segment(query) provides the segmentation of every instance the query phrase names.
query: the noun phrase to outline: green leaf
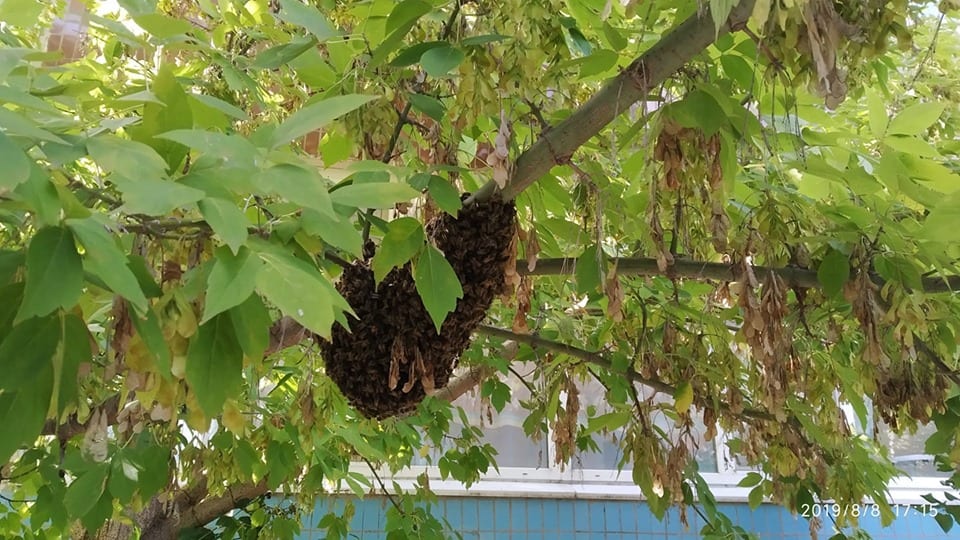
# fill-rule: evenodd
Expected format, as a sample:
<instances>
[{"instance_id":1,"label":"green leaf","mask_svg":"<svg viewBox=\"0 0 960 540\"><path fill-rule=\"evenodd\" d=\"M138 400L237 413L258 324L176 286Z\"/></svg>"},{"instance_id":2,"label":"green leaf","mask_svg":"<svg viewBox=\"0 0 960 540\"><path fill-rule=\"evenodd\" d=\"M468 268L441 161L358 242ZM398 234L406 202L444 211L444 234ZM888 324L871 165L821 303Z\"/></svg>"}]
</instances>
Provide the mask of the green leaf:
<instances>
[{"instance_id":1,"label":"green leaf","mask_svg":"<svg viewBox=\"0 0 960 540\"><path fill-rule=\"evenodd\" d=\"M429 3L418 0L405 0L396 4L389 15L386 22L385 29L385 34L390 34L410 22L415 21L431 11L432 7Z\"/></svg>"},{"instance_id":2,"label":"green leaf","mask_svg":"<svg viewBox=\"0 0 960 540\"><path fill-rule=\"evenodd\" d=\"M74 518L79 518L84 516L92 510L99 500L105 489L109 471L108 463L98 463L76 478L67 488L63 501L70 516Z\"/></svg>"},{"instance_id":3,"label":"green leaf","mask_svg":"<svg viewBox=\"0 0 960 540\"><path fill-rule=\"evenodd\" d=\"M710 136L716 133L724 126L729 124L727 116L720 104L709 94L701 90L692 91L681 101L671 105L666 108L670 116L684 127L703 129L706 136Z\"/></svg>"},{"instance_id":4,"label":"green leaf","mask_svg":"<svg viewBox=\"0 0 960 540\"><path fill-rule=\"evenodd\" d=\"M249 115L241 109L221 99L212 96L201 94L188 94L189 98L193 99L206 106L221 112L237 120L249 120Z\"/></svg>"},{"instance_id":5,"label":"green leaf","mask_svg":"<svg viewBox=\"0 0 960 540\"><path fill-rule=\"evenodd\" d=\"M121 450L114 455L110 463L110 474L107 486L112 496L115 497L120 504L126 504L132 499L138 486L141 466L132 459L125 451Z\"/></svg>"},{"instance_id":6,"label":"green leaf","mask_svg":"<svg viewBox=\"0 0 960 540\"><path fill-rule=\"evenodd\" d=\"M627 39L615 28L607 21L604 21L603 26L603 32L605 37L611 48L617 51L620 51L626 47L629 43Z\"/></svg>"},{"instance_id":7,"label":"green leaf","mask_svg":"<svg viewBox=\"0 0 960 540\"><path fill-rule=\"evenodd\" d=\"M19 271L23 265L25 260L25 256L23 251L14 251L0 250L0 286L8 284Z\"/></svg>"},{"instance_id":8,"label":"green leaf","mask_svg":"<svg viewBox=\"0 0 960 540\"><path fill-rule=\"evenodd\" d=\"M763 477L760 473L756 472L748 472L743 479L740 480L737 485L739 487L753 487L759 485L763 479Z\"/></svg>"},{"instance_id":9,"label":"green leaf","mask_svg":"<svg viewBox=\"0 0 960 540\"><path fill-rule=\"evenodd\" d=\"M27 251L26 264L26 286L24 299L16 318L17 323L33 316L43 316L59 308L70 308L76 304L79 299L83 282L83 271L81 259L75 245L73 236L70 231L62 227L46 227L37 232L31 241Z\"/></svg>"},{"instance_id":10,"label":"green leaf","mask_svg":"<svg viewBox=\"0 0 960 540\"><path fill-rule=\"evenodd\" d=\"M335 248L343 250L358 257L362 255L362 248L363 240L361 234L354 225L349 218L335 213L335 218L311 209L305 209L301 214L301 225L304 231L308 234L322 238L324 242Z\"/></svg>"},{"instance_id":11,"label":"green leaf","mask_svg":"<svg viewBox=\"0 0 960 540\"><path fill-rule=\"evenodd\" d=\"M18 185L14 192L34 213L40 225L57 225L60 221L62 208L57 190L51 181L49 174L39 166L31 165L31 174L27 181Z\"/></svg>"},{"instance_id":12,"label":"green leaf","mask_svg":"<svg viewBox=\"0 0 960 540\"><path fill-rule=\"evenodd\" d=\"M438 249L428 244L414 265L413 275L416 287L426 309L434 323L439 335L445 317L456 308L457 300L463 297L463 290L455 272L443 255Z\"/></svg>"},{"instance_id":13,"label":"green leaf","mask_svg":"<svg viewBox=\"0 0 960 540\"><path fill-rule=\"evenodd\" d=\"M111 179L123 195L124 209L129 213L157 216L168 214L174 210L194 203L204 198L205 193L201 190L168 180L154 180L145 178L134 181L124 177L113 176Z\"/></svg>"},{"instance_id":14,"label":"green leaf","mask_svg":"<svg viewBox=\"0 0 960 540\"><path fill-rule=\"evenodd\" d=\"M255 169L261 152L243 137L196 129L171 130L157 136L157 138L168 139L187 146L220 161L225 169ZM197 172L192 170L191 174Z\"/></svg>"},{"instance_id":15,"label":"green leaf","mask_svg":"<svg viewBox=\"0 0 960 540\"><path fill-rule=\"evenodd\" d=\"M317 45L316 39L309 37L300 37L295 39L288 43L269 48L258 54L253 62L252 67L260 69L276 69L289 63Z\"/></svg>"},{"instance_id":16,"label":"green leaf","mask_svg":"<svg viewBox=\"0 0 960 540\"><path fill-rule=\"evenodd\" d=\"M884 138L882 143L897 151L916 156L935 158L940 156L939 152L929 143L917 137L896 135L892 135Z\"/></svg>"},{"instance_id":17,"label":"green leaf","mask_svg":"<svg viewBox=\"0 0 960 540\"><path fill-rule=\"evenodd\" d=\"M601 282L600 263L598 257L598 250L595 244L586 248L582 254L577 260L574 273L576 282L577 291L581 294L595 290L600 286Z\"/></svg>"},{"instance_id":18,"label":"green leaf","mask_svg":"<svg viewBox=\"0 0 960 540\"><path fill-rule=\"evenodd\" d=\"M135 316L131 317L135 328L150 354L158 371L163 378L169 381L172 377L172 363L171 352L163 333L158 317L153 310L147 310L143 317Z\"/></svg>"},{"instance_id":19,"label":"green leaf","mask_svg":"<svg viewBox=\"0 0 960 540\"><path fill-rule=\"evenodd\" d=\"M262 358L269 344L270 336L270 329L272 322L270 315L259 295L251 294L244 302L230 309L229 315L237 336L240 346L246 357L255 360Z\"/></svg>"},{"instance_id":20,"label":"green leaf","mask_svg":"<svg viewBox=\"0 0 960 540\"><path fill-rule=\"evenodd\" d=\"M587 424L587 432L594 433L613 431L627 425L632 418L632 411L628 409L604 414L594 417L588 419Z\"/></svg>"},{"instance_id":21,"label":"green leaf","mask_svg":"<svg viewBox=\"0 0 960 540\"><path fill-rule=\"evenodd\" d=\"M438 122L442 121L446 110L442 102L434 97L422 94L411 93L407 95L413 108L425 114Z\"/></svg>"},{"instance_id":22,"label":"green leaf","mask_svg":"<svg viewBox=\"0 0 960 540\"><path fill-rule=\"evenodd\" d=\"M0 391L16 391L31 380L37 372L53 366L52 360L61 340L61 320L57 315L41 318L33 318L13 326L12 330L0 343L0 366L3 366L4 376L0 382Z\"/></svg>"},{"instance_id":23,"label":"green leaf","mask_svg":"<svg viewBox=\"0 0 960 540\"><path fill-rule=\"evenodd\" d=\"M486 34L484 35L470 36L460 41L459 44L464 47L480 46L486 44L498 42L510 39L509 36L498 34Z\"/></svg>"},{"instance_id":24,"label":"green leaf","mask_svg":"<svg viewBox=\"0 0 960 540\"><path fill-rule=\"evenodd\" d=\"M151 441L147 444L143 444L135 450L136 460L141 466L139 477L139 489L141 496L148 498L166 486L170 477L169 468L171 453L170 449Z\"/></svg>"},{"instance_id":25,"label":"green leaf","mask_svg":"<svg viewBox=\"0 0 960 540\"><path fill-rule=\"evenodd\" d=\"M260 252L259 255L265 264L257 279L257 290L285 314L292 317L308 329L326 338L330 338L330 331L334 318L334 300L330 294L330 288L321 283L327 279L317 270L306 263L284 253Z\"/></svg>"},{"instance_id":26,"label":"green leaf","mask_svg":"<svg viewBox=\"0 0 960 540\"><path fill-rule=\"evenodd\" d=\"M38 127L35 121L28 119L22 115L8 109L0 107L0 125L4 126L6 134L30 138L39 141L44 141L55 146L71 146L64 139ZM81 150L80 155L85 154L85 151ZM46 145L43 152L47 153Z\"/></svg>"},{"instance_id":27,"label":"green leaf","mask_svg":"<svg viewBox=\"0 0 960 540\"><path fill-rule=\"evenodd\" d=\"M208 283L205 306L201 323L206 322L216 315L242 303L254 292L258 275L263 265L262 261L244 246L235 254L222 246L216 250L214 257L215 262L208 278Z\"/></svg>"},{"instance_id":28,"label":"green leaf","mask_svg":"<svg viewBox=\"0 0 960 540\"><path fill-rule=\"evenodd\" d=\"M371 263L376 283L379 284L393 268L403 265L419 253L424 248L425 236L423 228L418 220L408 217L402 217L389 223L387 232Z\"/></svg>"},{"instance_id":29,"label":"green leaf","mask_svg":"<svg viewBox=\"0 0 960 540\"><path fill-rule=\"evenodd\" d=\"M155 137L162 133L179 129L189 129L193 126L192 111L186 93L177 81L170 64L163 64L154 78L152 91L161 102L160 104L149 102L145 104L140 125L128 128L132 139L150 146L164 159L170 172L176 170L183 161L189 150L185 145L165 139Z\"/></svg>"},{"instance_id":30,"label":"green leaf","mask_svg":"<svg viewBox=\"0 0 960 540\"><path fill-rule=\"evenodd\" d=\"M396 203L408 201L418 196L418 192L406 184L396 183L378 183L374 184L355 184L347 185L331 192L330 196L333 203L358 208L379 208L388 209L393 207Z\"/></svg>"},{"instance_id":31,"label":"green leaf","mask_svg":"<svg viewBox=\"0 0 960 540\"><path fill-rule=\"evenodd\" d=\"M719 34L720 29L724 26L733 8L738 2L738 0L710 0L710 12L715 25L716 34Z\"/></svg>"},{"instance_id":32,"label":"green leaf","mask_svg":"<svg viewBox=\"0 0 960 540\"><path fill-rule=\"evenodd\" d=\"M755 75L755 71L753 66L739 54L730 53L720 56L720 62L725 74L737 82L742 88L747 89L752 88Z\"/></svg>"},{"instance_id":33,"label":"green leaf","mask_svg":"<svg viewBox=\"0 0 960 540\"><path fill-rule=\"evenodd\" d=\"M163 39L185 34L189 34L195 29L188 21L160 13L149 13L133 17L135 23L150 34L158 38Z\"/></svg>"},{"instance_id":34,"label":"green leaf","mask_svg":"<svg viewBox=\"0 0 960 540\"><path fill-rule=\"evenodd\" d=\"M879 93L873 90L867 90L866 93L868 109L868 117L870 130L874 137L879 139L884 137L889 119L887 112L885 103Z\"/></svg>"},{"instance_id":35,"label":"green leaf","mask_svg":"<svg viewBox=\"0 0 960 540\"><path fill-rule=\"evenodd\" d=\"M0 132L0 163L3 163L4 169L3 173L0 177L0 195L6 190L11 190L21 183L26 181L30 177L32 166L32 162L20 147L2 132Z\"/></svg>"},{"instance_id":36,"label":"green leaf","mask_svg":"<svg viewBox=\"0 0 960 540\"><path fill-rule=\"evenodd\" d=\"M694 395L693 388L689 381L686 380L679 383L673 393L673 397L675 401L675 410L678 412L684 412L688 411L694 400Z\"/></svg>"},{"instance_id":37,"label":"green leaf","mask_svg":"<svg viewBox=\"0 0 960 540\"><path fill-rule=\"evenodd\" d=\"M213 230L235 254L247 240L249 222L243 212L233 202L218 198L208 197L198 202L198 206L203 217Z\"/></svg>"},{"instance_id":38,"label":"green leaf","mask_svg":"<svg viewBox=\"0 0 960 540\"><path fill-rule=\"evenodd\" d=\"M449 182L440 176L435 175L431 175L428 188L430 195L439 208L452 216L456 217L462 205L460 194L456 188Z\"/></svg>"},{"instance_id":39,"label":"green leaf","mask_svg":"<svg viewBox=\"0 0 960 540\"><path fill-rule=\"evenodd\" d=\"M580 66L579 78L585 78L606 73L615 67L619 59L619 55L614 51L607 49L597 49L588 56L577 61Z\"/></svg>"},{"instance_id":40,"label":"green leaf","mask_svg":"<svg viewBox=\"0 0 960 540\"><path fill-rule=\"evenodd\" d=\"M920 239L939 242L954 242L957 237L957 231L960 231L960 191L943 199L937 206L932 209L922 224L918 235Z\"/></svg>"},{"instance_id":41,"label":"green leaf","mask_svg":"<svg viewBox=\"0 0 960 540\"><path fill-rule=\"evenodd\" d=\"M200 406L206 415L211 417L220 413L227 398L239 394L242 384L242 371L243 353L238 342L232 322L227 314L221 314L200 326L188 349L185 377L195 395Z\"/></svg>"},{"instance_id":42,"label":"green leaf","mask_svg":"<svg viewBox=\"0 0 960 540\"><path fill-rule=\"evenodd\" d=\"M946 513L938 513L933 517L944 533L948 533L952 528L954 524L954 517Z\"/></svg>"},{"instance_id":43,"label":"green leaf","mask_svg":"<svg viewBox=\"0 0 960 540\"><path fill-rule=\"evenodd\" d=\"M327 190L324 180L315 170L287 164L280 164L266 169L259 174L256 179L260 187L266 191L280 196L295 204L312 209L331 217L335 217L330 195Z\"/></svg>"},{"instance_id":44,"label":"green leaf","mask_svg":"<svg viewBox=\"0 0 960 540\"><path fill-rule=\"evenodd\" d=\"M450 44L446 41L430 41L424 42L416 43L402 50L391 60L390 65L396 67L405 67L417 63L425 52L433 48Z\"/></svg>"},{"instance_id":45,"label":"green leaf","mask_svg":"<svg viewBox=\"0 0 960 540\"><path fill-rule=\"evenodd\" d=\"M758 485L751 490L748 495L748 504L751 510L755 510L762 504L764 499L763 487L762 485Z\"/></svg>"},{"instance_id":46,"label":"green leaf","mask_svg":"<svg viewBox=\"0 0 960 540\"><path fill-rule=\"evenodd\" d=\"M817 272L818 280L823 287L824 294L829 297L833 297L837 295L841 292L844 285L849 279L850 275L850 268L848 256L836 250L831 249L824 258L819 267Z\"/></svg>"},{"instance_id":47,"label":"green leaf","mask_svg":"<svg viewBox=\"0 0 960 540\"><path fill-rule=\"evenodd\" d=\"M918 135L930 128L939 118L946 108L946 103L938 102L928 102L913 105L906 108L894 117L890 122L887 132L889 134L912 135Z\"/></svg>"},{"instance_id":48,"label":"green leaf","mask_svg":"<svg viewBox=\"0 0 960 540\"><path fill-rule=\"evenodd\" d=\"M320 129L335 119L357 109L363 105L380 97L376 96L348 94L325 99L302 108L291 115L274 131L272 138L272 146L275 148L283 144L303 136L312 131Z\"/></svg>"},{"instance_id":49,"label":"green leaf","mask_svg":"<svg viewBox=\"0 0 960 540\"><path fill-rule=\"evenodd\" d=\"M6 26L19 27L25 29L34 28L40 24L40 20L44 10L44 2L36 0L4 0L0 5L0 20L3 20Z\"/></svg>"},{"instance_id":50,"label":"green leaf","mask_svg":"<svg viewBox=\"0 0 960 540\"><path fill-rule=\"evenodd\" d=\"M465 58L463 51L448 44L435 47L428 50L422 55L420 61L426 73L431 76L437 78L446 76L449 72L459 66Z\"/></svg>"},{"instance_id":51,"label":"green leaf","mask_svg":"<svg viewBox=\"0 0 960 540\"><path fill-rule=\"evenodd\" d=\"M86 324L77 314L69 313L63 319L62 335L60 352L54 356L54 381L52 394L56 400L56 407L54 411L61 415L68 406L76 403L78 396L78 382L77 378L80 365L92 361L91 336Z\"/></svg>"},{"instance_id":52,"label":"green leaf","mask_svg":"<svg viewBox=\"0 0 960 540\"><path fill-rule=\"evenodd\" d=\"M128 300L139 314L146 312L148 307L147 300L139 281L130 266L127 258L117 245L115 238L93 217L82 219L72 219L65 221L85 250L84 258L86 270L102 280L112 291Z\"/></svg>"},{"instance_id":53,"label":"green leaf","mask_svg":"<svg viewBox=\"0 0 960 540\"><path fill-rule=\"evenodd\" d=\"M321 43L339 35L325 16L315 7L311 5L305 5L298 0L280 0L281 10L279 14L280 19L285 22L299 26L306 29L315 36Z\"/></svg>"},{"instance_id":54,"label":"green leaf","mask_svg":"<svg viewBox=\"0 0 960 540\"><path fill-rule=\"evenodd\" d=\"M41 432L53 395L54 371L52 360L60 343L60 317L52 316L41 319L35 318L15 326L0 344L0 366L3 370L3 375L0 379L0 461L5 463L21 444L32 443Z\"/></svg>"},{"instance_id":55,"label":"green leaf","mask_svg":"<svg viewBox=\"0 0 960 540\"><path fill-rule=\"evenodd\" d=\"M87 150L94 161L105 170L130 179L136 179L140 181L152 180L157 181L166 177L167 164L161 156L150 146L135 141L124 139L111 135L102 135L86 140Z\"/></svg>"}]
</instances>

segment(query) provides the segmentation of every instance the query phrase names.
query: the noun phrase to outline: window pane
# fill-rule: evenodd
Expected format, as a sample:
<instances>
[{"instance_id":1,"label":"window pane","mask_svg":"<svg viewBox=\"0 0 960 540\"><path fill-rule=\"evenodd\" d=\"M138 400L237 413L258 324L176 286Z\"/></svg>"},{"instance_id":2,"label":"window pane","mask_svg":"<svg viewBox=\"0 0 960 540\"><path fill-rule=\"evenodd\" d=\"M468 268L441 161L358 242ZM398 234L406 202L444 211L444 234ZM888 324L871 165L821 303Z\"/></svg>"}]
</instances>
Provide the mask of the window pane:
<instances>
[{"instance_id":1,"label":"window pane","mask_svg":"<svg viewBox=\"0 0 960 540\"><path fill-rule=\"evenodd\" d=\"M479 389L465 394L453 402L454 406L462 407L471 425L480 428L483 433L480 443L488 443L496 449L497 453L495 458L498 468L511 467L544 468L549 466L548 442L546 437L534 442L524 432L522 426L528 412L520 406L520 400L529 400L531 396L526 386L514 376L505 377L501 377L502 382L511 388L511 398L505 405L503 410L499 413L481 399ZM525 376L534 372L534 363L515 363L513 367L516 372ZM459 420L459 414L454 414L449 433L451 437L459 436L463 427ZM445 439L440 450L432 452L433 462L446 450L452 448L454 444L453 440ZM414 464L427 464L425 459L414 457Z\"/></svg>"},{"instance_id":2,"label":"window pane","mask_svg":"<svg viewBox=\"0 0 960 540\"><path fill-rule=\"evenodd\" d=\"M897 468L914 477L922 476L935 477L948 477L951 473L938 471L932 457L925 453L925 441L937 430L933 424L920 425L914 434L905 433L901 435L897 435L891 432L886 424L880 423L878 430L878 436L879 442L890 450L891 456Z\"/></svg>"}]
</instances>

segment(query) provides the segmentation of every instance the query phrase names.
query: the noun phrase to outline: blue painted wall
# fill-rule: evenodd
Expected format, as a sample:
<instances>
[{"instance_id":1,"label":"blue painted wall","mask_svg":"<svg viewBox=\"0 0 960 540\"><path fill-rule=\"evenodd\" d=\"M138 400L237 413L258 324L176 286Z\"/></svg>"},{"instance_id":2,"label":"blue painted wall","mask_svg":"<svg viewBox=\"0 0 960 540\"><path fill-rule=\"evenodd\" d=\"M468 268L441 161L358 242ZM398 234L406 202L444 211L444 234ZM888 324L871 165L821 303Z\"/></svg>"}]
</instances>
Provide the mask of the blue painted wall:
<instances>
[{"instance_id":1,"label":"blue painted wall","mask_svg":"<svg viewBox=\"0 0 960 540\"><path fill-rule=\"evenodd\" d=\"M434 516L445 518L455 530L460 530L464 540L610 540L646 539L700 540L699 530L703 523L693 510L688 511L689 528L684 528L677 510L671 510L662 522L654 517L642 501L617 501L516 498L445 497L433 509ZM733 522L756 534L762 539L787 539L808 540L810 536L808 520L792 515L782 507L766 505L751 511L746 504L721 504L722 509ZM881 527L879 518L861 517L861 525L877 540L911 540L960 538L960 528L945 535L932 517L918 516L900 517L888 528ZM384 538L384 513L389 502L381 497L368 497L362 500L354 500L355 512L351 525L350 538L372 540ZM321 517L331 510L340 513L345 499L335 498L319 504L313 515L305 518L300 540L314 540L326 538L325 531L315 527ZM828 519L824 519L824 526L818 536L825 540L832 535Z\"/></svg>"}]
</instances>

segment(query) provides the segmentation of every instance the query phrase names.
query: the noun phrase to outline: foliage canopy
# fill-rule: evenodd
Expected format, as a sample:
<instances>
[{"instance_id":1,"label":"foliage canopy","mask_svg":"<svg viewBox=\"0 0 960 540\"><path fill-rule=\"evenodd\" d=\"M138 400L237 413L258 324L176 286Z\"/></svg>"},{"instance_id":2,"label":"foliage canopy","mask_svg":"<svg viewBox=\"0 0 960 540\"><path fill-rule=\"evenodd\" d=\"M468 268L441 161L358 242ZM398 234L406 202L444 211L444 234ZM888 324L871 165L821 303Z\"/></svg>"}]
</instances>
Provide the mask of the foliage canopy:
<instances>
[{"instance_id":1,"label":"foliage canopy","mask_svg":"<svg viewBox=\"0 0 960 540\"><path fill-rule=\"evenodd\" d=\"M356 461L400 471L431 447L447 446L436 462L442 475L470 484L495 465L495 452L480 435L448 402L474 385L497 412L510 400L511 361L534 361L525 429L530 437L550 436L562 463L609 432L621 432L622 461L656 513L676 504L702 507L707 535L744 535L718 509L692 458L693 422L702 421L710 438L725 432L731 454L763 474L747 475L751 505L767 499L795 510L813 499L834 499L845 509L867 497L891 520L885 487L897 473L888 451L871 436L881 421L897 432L932 422L938 429L926 447L945 471L960 465L959 357L960 153L955 1L699 0L666 1L258 0L120 0L118 4L3 0L0 7L0 361L0 534L4 537L177 538L216 521L219 534L291 538L298 528L297 510L337 488L362 493L391 488L349 468ZM356 319L336 281L350 261L368 259L376 283L406 269L436 330L467 290L423 223L500 196L517 204L516 256L504 272L508 292L493 304L449 387L435 390L409 415L372 421L351 407L327 374L317 344ZM446 535L439 521L409 501L430 499L425 477L418 492L401 495L386 524L392 537ZM591 379L606 389L603 407L580 407L578 387ZM264 505L265 493L283 488L302 506ZM329 515L320 524L341 538L349 516ZM650 419L664 414L676 428L665 432ZM856 516L844 510L837 525L856 525ZM249 510L244 520L224 515L235 507ZM410 385L434 386L426 374ZM940 522L947 529L956 506Z\"/></svg>"}]
</instances>

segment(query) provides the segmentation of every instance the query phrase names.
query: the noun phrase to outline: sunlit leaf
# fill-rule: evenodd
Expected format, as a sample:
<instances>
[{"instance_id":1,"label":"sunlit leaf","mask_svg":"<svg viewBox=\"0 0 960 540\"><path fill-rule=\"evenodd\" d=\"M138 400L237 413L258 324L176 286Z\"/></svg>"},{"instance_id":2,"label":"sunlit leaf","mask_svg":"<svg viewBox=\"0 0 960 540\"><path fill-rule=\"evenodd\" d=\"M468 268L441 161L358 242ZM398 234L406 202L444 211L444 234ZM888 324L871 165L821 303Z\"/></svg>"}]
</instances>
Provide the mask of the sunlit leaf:
<instances>
[{"instance_id":1,"label":"sunlit leaf","mask_svg":"<svg viewBox=\"0 0 960 540\"><path fill-rule=\"evenodd\" d=\"M413 274L417 291L421 298L426 309L434 323L438 334L447 315L456 308L457 300L463 297L463 290L460 282L456 274L441 252L429 244L414 264Z\"/></svg>"},{"instance_id":2,"label":"sunlit leaf","mask_svg":"<svg viewBox=\"0 0 960 540\"><path fill-rule=\"evenodd\" d=\"M388 231L384 238L371 263L376 284L381 282L390 270L407 262L420 252L424 247L425 236L422 225L414 218L400 218L390 222Z\"/></svg>"}]
</instances>

